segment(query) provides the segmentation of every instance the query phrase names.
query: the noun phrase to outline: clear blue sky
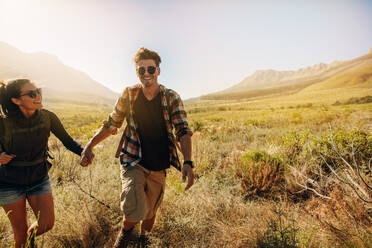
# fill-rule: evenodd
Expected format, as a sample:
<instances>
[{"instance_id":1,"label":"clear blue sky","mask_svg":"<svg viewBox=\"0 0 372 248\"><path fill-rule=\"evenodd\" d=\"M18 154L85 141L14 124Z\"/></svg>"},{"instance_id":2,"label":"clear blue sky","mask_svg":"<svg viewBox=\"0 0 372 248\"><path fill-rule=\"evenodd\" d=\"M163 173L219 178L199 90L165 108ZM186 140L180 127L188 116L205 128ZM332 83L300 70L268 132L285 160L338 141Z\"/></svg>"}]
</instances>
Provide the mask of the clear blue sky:
<instances>
[{"instance_id":1,"label":"clear blue sky","mask_svg":"<svg viewBox=\"0 0 372 248\"><path fill-rule=\"evenodd\" d=\"M259 69L294 70L322 62L329 63L335 60L348 60L366 54L372 45L372 1L363 0L286 0L257 1L221 0L187 0L183 1L171 0L136 0L131 1L107 0L0 0L0 40L27 52L43 51L58 56L65 64L85 72L94 79L117 92L121 91L124 87L138 82L136 77L132 58L137 49L142 46L158 51L163 60L159 81L169 87L178 91L183 98L193 97L227 88L239 82Z\"/></svg>"}]
</instances>

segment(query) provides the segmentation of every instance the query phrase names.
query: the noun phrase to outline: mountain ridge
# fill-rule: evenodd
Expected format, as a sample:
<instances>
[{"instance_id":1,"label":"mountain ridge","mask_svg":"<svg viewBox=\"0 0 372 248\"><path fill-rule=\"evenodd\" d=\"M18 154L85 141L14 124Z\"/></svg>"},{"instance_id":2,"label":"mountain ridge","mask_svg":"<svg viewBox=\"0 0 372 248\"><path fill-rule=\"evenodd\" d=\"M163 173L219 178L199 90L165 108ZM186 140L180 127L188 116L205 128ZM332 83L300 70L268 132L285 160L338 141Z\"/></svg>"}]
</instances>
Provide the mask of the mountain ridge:
<instances>
[{"instance_id":1,"label":"mountain ridge","mask_svg":"<svg viewBox=\"0 0 372 248\"><path fill-rule=\"evenodd\" d=\"M265 88L273 86L283 85L297 82L302 81L307 81L328 76L332 76L337 73L346 69L347 66L350 65L365 61L366 60L372 59L372 46L369 53L351 60L345 61L334 61L329 64L321 63L315 65L302 68L295 70L291 70L279 71L271 69L263 70L257 70L251 75L247 77L239 83L219 92L213 94L225 93L229 93L252 89L256 89Z\"/></svg>"},{"instance_id":2,"label":"mountain ridge","mask_svg":"<svg viewBox=\"0 0 372 248\"><path fill-rule=\"evenodd\" d=\"M371 88L370 84L372 68L372 47L368 54L346 61L335 61L327 65L323 63L313 66L302 68L295 71L297 78L289 75L294 71L286 71L264 70L257 71L250 76L248 83L253 84L247 87L243 87L242 83L237 84L225 90L202 96L198 99L211 100L246 99L260 97L267 97L280 94L300 94L300 92L309 92L312 90L323 90L329 88L335 88L350 87L349 81L354 81L354 87ZM306 77L298 76L300 71L306 71L310 75ZM308 72L312 70L316 72L312 75ZM264 86L263 84L268 81L270 82ZM362 85L362 81L368 83ZM356 81L354 77L358 78Z\"/></svg>"},{"instance_id":3,"label":"mountain ridge","mask_svg":"<svg viewBox=\"0 0 372 248\"><path fill-rule=\"evenodd\" d=\"M118 97L118 94L96 81L92 79L85 73L74 68L64 64L58 57L44 52L26 53L4 42L0 42L0 54L1 58L0 63L0 79L18 78L23 77L29 78L41 84L47 89L46 92L61 92L61 95L67 95L70 93L77 98L76 92L80 92L82 96L81 100L86 101L88 96L98 96L92 98L96 99L100 97L109 101L112 102ZM59 94L53 94L54 96Z\"/></svg>"}]
</instances>

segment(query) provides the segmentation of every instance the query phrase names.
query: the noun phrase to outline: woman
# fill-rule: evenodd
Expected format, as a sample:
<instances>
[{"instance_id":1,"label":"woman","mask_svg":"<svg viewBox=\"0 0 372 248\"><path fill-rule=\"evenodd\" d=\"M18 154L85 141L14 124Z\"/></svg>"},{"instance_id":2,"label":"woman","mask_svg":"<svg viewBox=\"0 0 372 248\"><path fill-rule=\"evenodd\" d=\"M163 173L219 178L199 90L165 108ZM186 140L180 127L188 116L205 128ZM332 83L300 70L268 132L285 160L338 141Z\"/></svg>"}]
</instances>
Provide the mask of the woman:
<instances>
[{"instance_id":1,"label":"woman","mask_svg":"<svg viewBox=\"0 0 372 248\"><path fill-rule=\"evenodd\" d=\"M69 150L80 156L83 147L69 136L57 116L48 110L43 109L41 91L28 79L15 79L0 84L0 101L2 113L0 120L0 204L8 215L14 234L15 248L25 246L28 237L32 236L30 247L35 247L34 240L34 234L39 235L51 229L54 224L54 205L48 171L51 165L48 161L48 139L51 131L63 144ZM37 221L29 226L26 210L26 199L37 217Z\"/></svg>"}]
</instances>

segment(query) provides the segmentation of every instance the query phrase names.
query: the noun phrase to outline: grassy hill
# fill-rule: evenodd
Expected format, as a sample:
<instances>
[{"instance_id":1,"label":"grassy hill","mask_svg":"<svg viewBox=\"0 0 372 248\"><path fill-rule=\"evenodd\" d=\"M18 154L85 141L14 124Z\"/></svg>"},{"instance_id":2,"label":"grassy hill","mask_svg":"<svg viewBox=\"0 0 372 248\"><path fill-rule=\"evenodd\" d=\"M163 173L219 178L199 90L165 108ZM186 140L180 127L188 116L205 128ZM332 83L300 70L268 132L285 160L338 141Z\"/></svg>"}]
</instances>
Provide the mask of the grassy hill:
<instances>
[{"instance_id":1,"label":"grassy hill","mask_svg":"<svg viewBox=\"0 0 372 248\"><path fill-rule=\"evenodd\" d=\"M304 91L311 91L326 90L340 88L358 87L363 88L368 88L372 90L372 66L367 66L362 68L347 72L333 76L328 79L322 81L305 88Z\"/></svg>"},{"instance_id":2,"label":"grassy hill","mask_svg":"<svg viewBox=\"0 0 372 248\"><path fill-rule=\"evenodd\" d=\"M369 89L372 91L372 65L362 67L360 63L356 66L339 68L338 73L328 74L323 78L294 83L286 85L271 87L262 89L250 90L228 93L217 93L203 96L199 99L206 100L235 100L252 99L266 97L272 97L294 95L302 95L312 93L319 91L326 91L330 93L334 90L353 87L355 92L358 87L362 94L367 93Z\"/></svg>"},{"instance_id":3,"label":"grassy hill","mask_svg":"<svg viewBox=\"0 0 372 248\"><path fill-rule=\"evenodd\" d=\"M328 65L323 63L309 67L300 69L296 71L286 71L264 70L257 71L251 76L239 83L225 90L207 95L201 96L200 99L206 100L251 99L257 97L261 97L276 96L280 94L288 95L293 94L305 89L314 84L322 85L319 89L317 85L313 90L321 89L325 90L335 88L335 85L339 84L338 88L343 86L343 82L348 81L352 74L362 74L358 80L361 82L365 81L369 78L368 73L372 65L372 52L368 54L348 61L342 61L334 62ZM358 84L356 80L354 84ZM345 74L350 72L351 74ZM319 83L326 82L323 84Z\"/></svg>"}]
</instances>

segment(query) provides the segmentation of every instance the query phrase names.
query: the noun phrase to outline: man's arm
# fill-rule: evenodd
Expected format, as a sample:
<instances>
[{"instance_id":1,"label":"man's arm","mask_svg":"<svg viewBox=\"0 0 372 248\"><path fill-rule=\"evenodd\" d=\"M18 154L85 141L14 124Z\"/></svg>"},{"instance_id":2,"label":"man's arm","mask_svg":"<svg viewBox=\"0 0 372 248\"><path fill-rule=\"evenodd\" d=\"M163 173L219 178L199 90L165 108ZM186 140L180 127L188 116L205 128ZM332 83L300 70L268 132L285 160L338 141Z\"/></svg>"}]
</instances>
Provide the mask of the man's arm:
<instances>
[{"instance_id":1,"label":"man's arm","mask_svg":"<svg viewBox=\"0 0 372 248\"><path fill-rule=\"evenodd\" d=\"M92 163L94 157L93 148L98 144L111 135L117 133L117 128L115 127L108 127L102 126L98 131L92 138L85 147L81 155L82 157L81 162L81 166L87 166Z\"/></svg>"},{"instance_id":2,"label":"man's arm","mask_svg":"<svg viewBox=\"0 0 372 248\"><path fill-rule=\"evenodd\" d=\"M180 137L181 151L183 155L184 159L184 161L191 161L192 147L191 139L191 135L190 134L186 134ZM184 183L186 179L186 177L188 178L188 182L184 190L188 190L194 183L194 174L193 169L190 165L186 164L185 163L182 167L182 179Z\"/></svg>"},{"instance_id":3,"label":"man's arm","mask_svg":"<svg viewBox=\"0 0 372 248\"><path fill-rule=\"evenodd\" d=\"M92 161L94 157L93 148L109 136L117 133L118 128L120 128L124 119L126 115L127 107L128 92L128 88L126 88L116 102L112 112L109 116L109 119L103 123L103 126L99 130L88 143L84 149L81 155L82 155L81 166L88 166Z\"/></svg>"},{"instance_id":4,"label":"man's arm","mask_svg":"<svg viewBox=\"0 0 372 248\"><path fill-rule=\"evenodd\" d=\"M191 135L187 134L180 137L181 151L183 155L184 161L188 160L189 162L191 159L192 150Z\"/></svg>"},{"instance_id":5,"label":"man's arm","mask_svg":"<svg viewBox=\"0 0 372 248\"><path fill-rule=\"evenodd\" d=\"M172 91L172 94L170 94L171 114L170 113L172 123L175 128L176 133L177 141L179 141L181 145L181 151L183 155L185 161L191 161L192 147L191 140L192 132L188 126L187 119L187 115L182 101L180 97L176 92ZM194 177L193 168L188 164L184 164L182 167L182 179L184 183L188 177L188 183L185 188L186 191L193 185L194 181Z\"/></svg>"}]
</instances>

